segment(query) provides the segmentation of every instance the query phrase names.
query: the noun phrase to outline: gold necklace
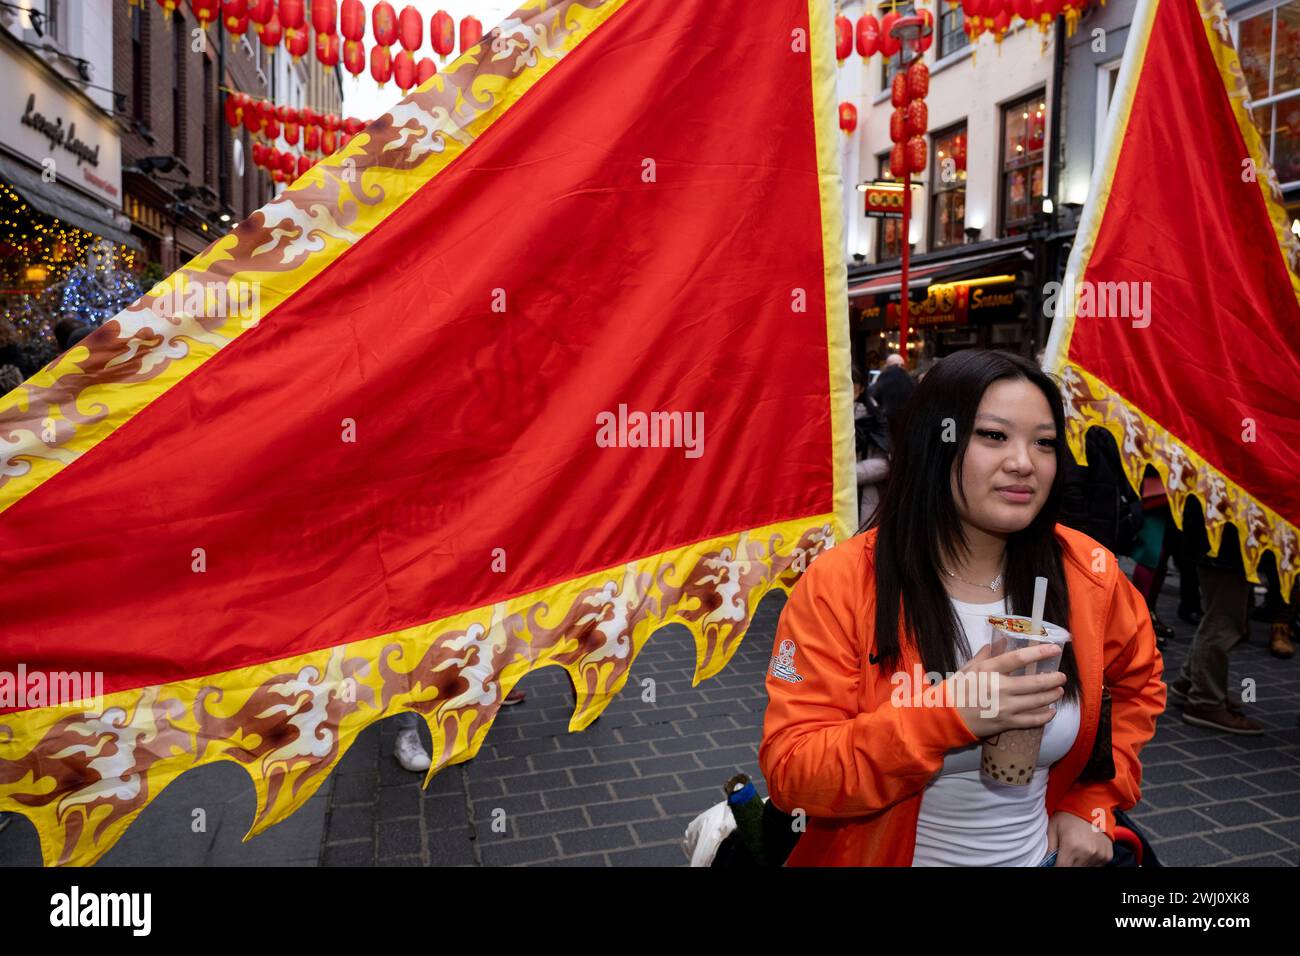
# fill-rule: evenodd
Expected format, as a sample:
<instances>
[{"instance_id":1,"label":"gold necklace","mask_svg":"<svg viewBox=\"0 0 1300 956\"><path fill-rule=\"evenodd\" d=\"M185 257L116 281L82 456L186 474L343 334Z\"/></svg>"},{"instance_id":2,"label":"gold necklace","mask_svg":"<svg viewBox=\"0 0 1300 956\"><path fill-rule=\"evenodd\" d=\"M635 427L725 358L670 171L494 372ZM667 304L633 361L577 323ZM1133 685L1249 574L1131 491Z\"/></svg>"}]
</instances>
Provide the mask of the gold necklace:
<instances>
[{"instance_id":1,"label":"gold necklace","mask_svg":"<svg viewBox=\"0 0 1300 956\"><path fill-rule=\"evenodd\" d=\"M973 587L986 588L995 593L1000 587L1002 583L1003 574L999 573L989 584L980 584L973 582L961 577L951 570L944 568L944 572L951 577L956 579Z\"/></svg>"}]
</instances>

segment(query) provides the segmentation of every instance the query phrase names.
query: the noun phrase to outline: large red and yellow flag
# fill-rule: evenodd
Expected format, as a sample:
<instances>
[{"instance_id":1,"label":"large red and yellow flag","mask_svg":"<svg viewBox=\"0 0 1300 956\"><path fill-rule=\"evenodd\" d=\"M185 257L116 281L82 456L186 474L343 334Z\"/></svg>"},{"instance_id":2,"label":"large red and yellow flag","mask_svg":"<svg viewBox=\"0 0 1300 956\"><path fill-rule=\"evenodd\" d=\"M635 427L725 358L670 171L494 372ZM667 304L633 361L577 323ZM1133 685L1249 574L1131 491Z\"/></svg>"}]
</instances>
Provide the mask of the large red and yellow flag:
<instances>
[{"instance_id":1,"label":"large red and yellow flag","mask_svg":"<svg viewBox=\"0 0 1300 956\"><path fill-rule=\"evenodd\" d=\"M655 629L680 621L695 635L698 681L724 668L765 591L790 587L807 560L853 530L852 425L829 4L821 0L533 0L279 197L0 403L0 672L13 676L0 718L0 807L32 818L48 863L88 863L104 852L161 789L187 768L226 759L246 768L258 789L253 834L286 817L318 788L361 729L401 710L421 714L432 728L434 771L475 756L506 693L531 669L563 666L577 688L572 730L584 728L622 687L636 653ZM89 706L36 698L75 674L103 675L103 697Z\"/></svg>"},{"instance_id":2,"label":"large red and yellow flag","mask_svg":"<svg viewBox=\"0 0 1300 956\"><path fill-rule=\"evenodd\" d=\"M1060 372L1066 385L1069 442L1082 462L1084 432L1095 425L1114 433L1130 480L1139 487L1145 465L1153 466L1164 481L1178 525L1189 495L1202 503L1211 544L1217 553L1227 523L1237 526L1246 570L1253 581L1266 551L1275 554L1284 592L1289 594L1300 568L1300 423L1295 396L1300 377L1300 244L1288 230L1278 183L1247 105L1252 94L1235 50L1222 4L1211 0L1140 0L1117 82L1106 132L1060 295L1046 365Z\"/></svg>"}]
</instances>

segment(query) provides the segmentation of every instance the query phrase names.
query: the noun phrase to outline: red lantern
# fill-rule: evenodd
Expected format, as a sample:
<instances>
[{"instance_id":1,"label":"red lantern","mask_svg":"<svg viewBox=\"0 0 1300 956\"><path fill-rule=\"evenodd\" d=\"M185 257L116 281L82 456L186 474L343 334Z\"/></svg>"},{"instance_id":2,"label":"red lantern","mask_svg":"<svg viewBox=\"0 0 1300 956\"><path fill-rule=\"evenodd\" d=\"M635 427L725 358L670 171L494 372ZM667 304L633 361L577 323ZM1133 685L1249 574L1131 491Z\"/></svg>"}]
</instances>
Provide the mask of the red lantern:
<instances>
[{"instance_id":1,"label":"red lantern","mask_svg":"<svg viewBox=\"0 0 1300 956\"><path fill-rule=\"evenodd\" d=\"M245 127L250 133L259 134L262 127L262 120L260 110L256 103L245 97L242 106L242 121Z\"/></svg>"},{"instance_id":2,"label":"red lantern","mask_svg":"<svg viewBox=\"0 0 1300 956\"><path fill-rule=\"evenodd\" d=\"M933 43L934 37L934 16L930 9L926 8L921 10L919 15L924 23L922 34L918 39L917 50L923 54L929 50Z\"/></svg>"},{"instance_id":3,"label":"red lantern","mask_svg":"<svg viewBox=\"0 0 1300 956\"><path fill-rule=\"evenodd\" d=\"M286 50L292 57L295 62L307 53L309 48L309 33L304 29L300 29L290 35L286 34L284 45Z\"/></svg>"},{"instance_id":4,"label":"red lantern","mask_svg":"<svg viewBox=\"0 0 1300 956\"><path fill-rule=\"evenodd\" d=\"M263 154L265 167L269 170L280 168L281 160L281 153L276 149L271 147L264 150Z\"/></svg>"},{"instance_id":5,"label":"red lantern","mask_svg":"<svg viewBox=\"0 0 1300 956\"><path fill-rule=\"evenodd\" d=\"M340 128L341 122L338 116L331 114L326 114L320 117L322 127L329 132L335 132Z\"/></svg>"},{"instance_id":6,"label":"red lantern","mask_svg":"<svg viewBox=\"0 0 1300 956\"><path fill-rule=\"evenodd\" d=\"M1011 26L1011 13L1009 9L1004 7L993 17L993 24L992 28L996 43L1000 45Z\"/></svg>"},{"instance_id":7,"label":"red lantern","mask_svg":"<svg viewBox=\"0 0 1300 956\"><path fill-rule=\"evenodd\" d=\"M852 134L856 129L858 117L856 106L848 102L842 102L839 106L839 125L841 130L848 134Z\"/></svg>"},{"instance_id":8,"label":"red lantern","mask_svg":"<svg viewBox=\"0 0 1300 956\"><path fill-rule=\"evenodd\" d=\"M274 15L274 0L249 0L248 7L248 18L257 26L259 34Z\"/></svg>"},{"instance_id":9,"label":"red lantern","mask_svg":"<svg viewBox=\"0 0 1300 956\"><path fill-rule=\"evenodd\" d=\"M1028 143L1029 150L1038 150L1043 147L1045 136L1045 121L1042 110L1038 110L1030 116Z\"/></svg>"},{"instance_id":10,"label":"red lantern","mask_svg":"<svg viewBox=\"0 0 1300 956\"><path fill-rule=\"evenodd\" d=\"M906 108L897 108L891 113L890 122L890 138L893 143L900 143L905 141L907 137Z\"/></svg>"},{"instance_id":11,"label":"red lantern","mask_svg":"<svg viewBox=\"0 0 1300 956\"><path fill-rule=\"evenodd\" d=\"M366 122L353 117L349 117L344 122L344 128L348 136L354 136L363 131L366 127Z\"/></svg>"},{"instance_id":12,"label":"red lantern","mask_svg":"<svg viewBox=\"0 0 1300 956\"><path fill-rule=\"evenodd\" d=\"M245 14L237 17L233 16L224 19L223 24L225 30L231 37L241 37L245 35L248 29L249 23L249 19Z\"/></svg>"},{"instance_id":13,"label":"red lantern","mask_svg":"<svg viewBox=\"0 0 1300 956\"><path fill-rule=\"evenodd\" d=\"M361 0L342 0L340 15L340 31L346 41L358 42L363 39L365 28L365 9Z\"/></svg>"},{"instance_id":14,"label":"red lantern","mask_svg":"<svg viewBox=\"0 0 1300 956\"><path fill-rule=\"evenodd\" d=\"M274 106L268 101L263 100L257 102L257 110L264 125L269 122L278 118L278 115Z\"/></svg>"},{"instance_id":15,"label":"red lantern","mask_svg":"<svg viewBox=\"0 0 1300 956\"><path fill-rule=\"evenodd\" d=\"M303 106L299 112L299 121L304 127L319 123L319 116L309 107Z\"/></svg>"},{"instance_id":16,"label":"red lantern","mask_svg":"<svg viewBox=\"0 0 1300 956\"><path fill-rule=\"evenodd\" d=\"M908 99L924 99L928 94L929 80L930 76L928 68L922 60L918 59L906 70L906 78Z\"/></svg>"},{"instance_id":17,"label":"red lantern","mask_svg":"<svg viewBox=\"0 0 1300 956\"><path fill-rule=\"evenodd\" d=\"M273 178L276 183L284 183L285 179L284 175L281 169L275 169L272 174Z\"/></svg>"},{"instance_id":18,"label":"red lantern","mask_svg":"<svg viewBox=\"0 0 1300 956\"><path fill-rule=\"evenodd\" d=\"M1032 5L1031 0L1011 0L1011 4L1014 14L1026 22L1032 22L1033 16Z\"/></svg>"},{"instance_id":19,"label":"red lantern","mask_svg":"<svg viewBox=\"0 0 1300 956\"><path fill-rule=\"evenodd\" d=\"M398 52L393 62L393 78L403 93L408 91L415 85L416 73L415 61L410 51L403 49Z\"/></svg>"},{"instance_id":20,"label":"red lantern","mask_svg":"<svg viewBox=\"0 0 1300 956\"><path fill-rule=\"evenodd\" d=\"M416 79L417 85L422 85L437 73L437 66L431 58L425 57L419 60L417 64Z\"/></svg>"},{"instance_id":21,"label":"red lantern","mask_svg":"<svg viewBox=\"0 0 1300 956\"><path fill-rule=\"evenodd\" d=\"M928 131L928 108L926 102L922 99L913 99L906 108L906 125L908 136L922 136Z\"/></svg>"},{"instance_id":22,"label":"red lantern","mask_svg":"<svg viewBox=\"0 0 1300 956\"><path fill-rule=\"evenodd\" d=\"M236 128L242 123L243 109L242 104L243 98L241 93L227 93L223 103L225 122L232 128Z\"/></svg>"},{"instance_id":23,"label":"red lantern","mask_svg":"<svg viewBox=\"0 0 1300 956\"><path fill-rule=\"evenodd\" d=\"M483 30L481 22L473 16L465 16L460 22L460 50L462 54L481 41L483 34Z\"/></svg>"},{"instance_id":24,"label":"red lantern","mask_svg":"<svg viewBox=\"0 0 1300 956\"><path fill-rule=\"evenodd\" d=\"M279 46L283 35L283 30L277 15L272 14L271 18L260 28L260 40L264 47L272 51Z\"/></svg>"},{"instance_id":25,"label":"red lantern","mask_svg":"<svg viewBox=\"0 0 1300 956\"><path fill-rule=\"evenodd\" d=\"M397 21L392 5L386 0L379 0L372 11L372 33L376 43L384 47L391 46L397 39Z\"/></svg>"},{"instance_id":26,"label":"red lantern","mask_svg":"<svg viewBox=\"0 0 1300 956\"><path fill-rule=\"evenodd\" d=\"M880 23L874 15L869 14L859 17L856 27L857 52L865 60L875 54L879 48Z\"/></svg>"},{"instance_id":27,"label":"red lantern","mask_svg":"<svg viewBox=\"0 0 1300 956\"><path fill-rule=\"evenodd\" d=\"M897 143L891 148L890 159L890 172L894 179L902 179L908 170L904 143Z\"/></svg>"},{"instance_id":28,"label":"red lantern","mask_svg":"<svg viewBox=\"0 0 1300 956\"><path fill-rule=\"evenodd\" d=\"M296 146L299 140L300 126L294 122L286 122L283 131L283 137L286 143L291 146Z\"/></svg>"},{"instance_id":29,"label":"red lantern","mask_svg":"<svg viewBox=\"0 0 1300 956\"><path fill-rule=\"evenodd\" d=\"M307 156L303 155L298 157L297 162L297 175L300 177L305 175L311 168L313 163Z\"/></svg>"},{"instance_id":30,"label":"red lantern","mask_svg":"<svg viewBox=\"0 0 1300 956\"><path fill-rule=\"evenodd\" d=\"M443 10L439 10L430 18L430 39L432 48L439 56L446 57L454 51L455 45L455 23L452 17Z\"/></svg>"},{"instance_id":31,"label":"red lantern","mask_svg":"<svg viewBox=\"0 0 1300 956\"><path fill-rule=\"evenodd\" d=\"M336 148L336 135L334 131L330 130L325 130L322 135L322 152L328 155L334 153Z\"/></svg>"},{"instance_id":32,"label":"red lantern","mask_svg":"<svg viewBox=\"0 0 1300 956\"><path fill-rule=\"evenodd\" d=\"M957 169L964 171L966 167L967 154L966 153L966 143L964 135L959 135L954 140L952 148L952 155Z\"/></svg>"},{"instance_id":33,"label":"red lantern","mask_svg":"<svg viewBox=\"0 0 1300 956\"><path fill-rule=\"evenodd\" d=\"M248 0L221 0L221 9L223 20L233 19L237 20L247 15L248 9Z\"/></svg>"},{"instance_id":34,"label":"red lantern","mask_svg":"<svg viewBox=\"0 0 1300 956\"><path fill-rule=\"evenodd\" d=\"M404 50L412 53L421 47L423 36L423 23L420 13L413 7L409 5L403 8L399 16L398 32L400 42Z\"/></svg>"},{"instance_id":35,"label":"red lantern","mask_svg":"<svg viewBox=\"0 0 1300 956\"><path fill-rule=\"evenodd\" d=\"M210 24L216 21L219 15L219 5L218 0L190 0L190 7L195 17L199 22L201 27L206 30Z\"/></svg>"},{"instance_id":36,"label":"red lantern","mask_svg":"<svg viewBox=\"0 0 1300 956\"><path fill-rule=\"evenodd\" d=\"M318 61L327 69L333 69L339 62L339 39L337 34L318 33L315 40L315 54Z\"/></svg>"},{"instance_id":37,"label":"red lantern","mask_svg":"<svg viewBox=\"0 0 1300 956\"><path fill-rule=\"evenodd\" d=\"M308 125L304 127L303 135L304 149L313 152L319 152L320 148L321 134L319 127L312 125Z\"/></svg>"},{"instance_id":38,"label":"red lantern","mask_svg":"<svg viewBox=\"0 0 1300 956\"><path fill-rule=\"evenodd\" d=\"M391 78L392 70L392 59L387 46L377 45L370 49L370 73L374 81L382 88Z\"/></svg>"},{"instance_id":39,"label":"red lantern","mask_svg":"<svg viewBox=\"0 0 1300 956\"><path fill-rule=\"evenodd\" d=\"M337 7L336 0L312 0L311 7L311 20L313 28L317 34L336 35L337 17Z\"/></svg>"},{"instance_id":40,"label":"red lantern","mask_svg":"<svg viewBox=\"0 0 1300 956\"><path fill-rule=\"evenodd\" d=\"M854 43L854 34L853 25L849 19L841 14L835 17L834 24L835 28L836 56L837 61L842 64L852 51Z\"/></svg>"},{"instance_id":41,"label":"red lantern","mask_svg":"<svg viewBox=\"0 0 1300 956\"><path fill-rule=\"evenodd\" d=\"M878 48L879 53L886 58L891 58L898 53L901 47L900 41L891 34L892 29L900 17L899 13L891 11L883 16L880 22L880 30Z\"/></svg>"},{"instance_id":42,"label":"red lantern","mask_svg":"<svg viewBox=\"0 0 1300 956\"><path fill-rule=\"evenodd\" d=\"M891 92L891 102L894 107L898 108L902 108L906 106L910 99L906 73L900 72L893 77Z\"/></svg>"},{"instance_id":43,"label":"red lantern","mask_svg":"<svg viewBox=\"0 0 1300 956\"><path fill-rule=\"evenodd\" d=\"M913 136L906 142L906 159L908 167L913 174L924 173L926 166L926 142L923 136Z\"/></svg>"},{"instance_id":44,"label":"red lantern","mask_svg":"<svg viewBox=\"0 0 1300 956\"><path fill-rule=\"evenodd\" d=\"M271 141L275 141L279 138L281 131L281 125L278 119L273 116L263 121L263 132L267 139Z\"/></svg>"},{"instance_id":45,"label":"red lantern","mask_svg":"<svg viewBox=\"0 0 1300 956\"><path fill-rule=\"evenodd\" d=\"M366 58L363 44L358 41L346 40L343 45L343 61L347 71L355 77L365 70Z\"/></svg>"},{"instance_id":46,"label":"red lantern","mask_svg":"<svg viewBox=\"0 0 1300 956\"><path fill-rule=\"evenodd\" d=\"M286 151L281 154L281 169L287 177L295 174L297 166L297 161L295 156L292 152Z\"/></svg>"},{"instance_id":47,"label":"red lantern","mask_svg":"<svg viewBox=\"0 0 1300 956\"><path fill-rule=\"evenodd\" d=\"M279 0L278 10L279 20L288 41L304 30L305 26L304 5L304 0Z\"/></svg>"}]
</instances>

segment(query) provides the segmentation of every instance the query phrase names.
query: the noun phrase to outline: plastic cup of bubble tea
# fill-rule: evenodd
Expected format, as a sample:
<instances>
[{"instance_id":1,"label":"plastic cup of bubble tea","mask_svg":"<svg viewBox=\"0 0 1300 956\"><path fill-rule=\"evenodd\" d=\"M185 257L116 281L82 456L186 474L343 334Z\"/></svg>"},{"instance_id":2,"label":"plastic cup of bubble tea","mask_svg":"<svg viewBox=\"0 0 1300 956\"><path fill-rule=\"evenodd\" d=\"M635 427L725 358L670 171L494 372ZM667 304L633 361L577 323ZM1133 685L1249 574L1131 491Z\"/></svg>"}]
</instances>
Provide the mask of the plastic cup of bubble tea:
<instances>
[{"instance_id":1,"label":"plastic cup of bubble tea","mask_svg":"<svg viewBox=\"0 0 1300 956\"><path fill-rule=\"evenodd\" d=\"M981 775L987 780L1005 785L1021 786L1028 785L1032 779L1041 744L1044 727L1009 730L985 739L982 744L981 761ZM996 656L1024 648L1050 643L1063 649L1070 640L1070 632L1056 625L1043 621L1039 633L1032 633L1033 625L1031 618L1016 616L988 618L993 627L990 654ZM1006 677L1057 672L1060 668L1061 655L1055 655L1009 672Z\"/></svg>"}]
</instances>

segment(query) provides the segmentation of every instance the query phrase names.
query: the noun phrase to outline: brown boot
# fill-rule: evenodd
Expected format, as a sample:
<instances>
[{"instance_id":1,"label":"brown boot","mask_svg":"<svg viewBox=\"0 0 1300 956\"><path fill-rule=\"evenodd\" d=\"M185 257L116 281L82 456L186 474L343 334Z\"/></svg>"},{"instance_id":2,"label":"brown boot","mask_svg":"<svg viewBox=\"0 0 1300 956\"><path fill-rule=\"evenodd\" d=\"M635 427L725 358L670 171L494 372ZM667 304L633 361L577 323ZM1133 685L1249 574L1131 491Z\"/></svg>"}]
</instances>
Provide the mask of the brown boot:
<instances>
[{"instance_id":1,"label":"brown boot","mask_svg":"<svg viewBox=\"0 0 1300 956\"><path fill-rule=\"evenodd\" d=\"M1275 658L1288 659L1292 657L1295 651L1290 632L1290 625L1284 621L1272 624L1270 631L1270 652Z\"/></svg>"},{"instance_id":2,"label":"brown boot","mask_svg":"<svg viewBox=\"0 0 1300 956\"><path fill-rule=\"evenodd\" d=\"M1230 710L1226 705L1215 708L1199 708L1189 704L1183 708L1183 720L1190 724L1241 735L1261 735L1265 729L1240 713Z\"/></svg>"}]
</instances>

